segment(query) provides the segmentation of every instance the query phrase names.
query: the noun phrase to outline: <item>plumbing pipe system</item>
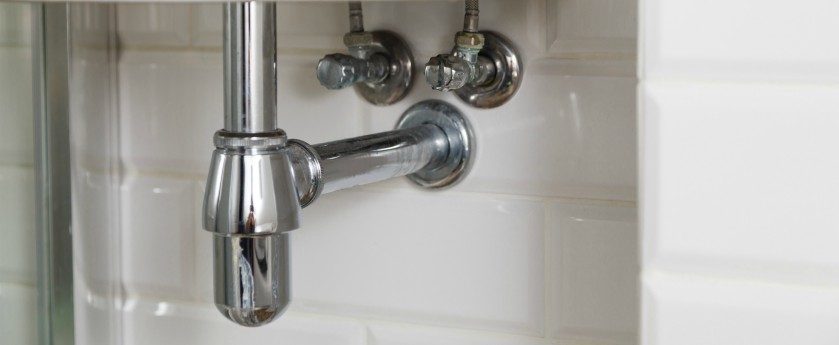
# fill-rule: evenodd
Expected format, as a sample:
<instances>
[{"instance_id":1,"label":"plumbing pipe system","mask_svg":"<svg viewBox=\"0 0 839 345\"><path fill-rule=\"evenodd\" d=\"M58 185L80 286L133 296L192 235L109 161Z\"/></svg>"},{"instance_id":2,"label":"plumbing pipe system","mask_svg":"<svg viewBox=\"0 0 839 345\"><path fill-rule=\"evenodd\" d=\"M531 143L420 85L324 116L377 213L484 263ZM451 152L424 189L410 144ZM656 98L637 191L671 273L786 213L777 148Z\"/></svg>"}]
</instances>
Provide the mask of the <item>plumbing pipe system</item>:
<instances>
[{"instance_id":1,"label":"plumbing pipe system","mask_svg":"<svg viewBox=\"0 0 839 345\"><path fill-rule=\"evenodd\" d=\"M455 45L451 53L434 56L426 63L424 72L427 83L435 90L447 92L452 90L462 101L479 108L494 108L502 105L512 98L522 82L522 61L518 52L510 41L499 33L478 30L479 18L479 0L465 0L465 9L463 30L455 34Z\"/></svg>"},{"instance_id":2,"label":"plumbing pipe system","mask_svg":"<svg viewBox=\"0 0 839 345\"><path fill-rule=\"evenodd\" d=\"M290 301L289 232L299 227L301 209L315 201L321 194L405 175L421 187L436 188L450 186L463 178L468 171L474 149L474 142L469 124L458 110L442 101L423 101L409 108L392 131L314 145L298 140L287 140L285 132L276 126L277 94L275 4L258 2L224 3L224 128L214 134L214 150L204 198L203 227L213 235L214 299L218 310L229 319L243 326L262 326L283 313Z\"/></svg>"},{"instance_id":3,"label":"plumbing pipe system","mask_svg":"<svg viewBox=\"0 0 839 345\"><path fill-rule=\"evenodd\" d=\"M358 94L373 105L390 105L404 98L412 86L413 74L413 56L407 43L397 33L381 30L367 32L364 29L362 7L360 1L350 1L349 6L350 31L344 35L343 41L350 54L330 54L321 59L317 66L317 77L322 86L332 90L336 90L353 86Z\"/></svg>"}]
</instances>

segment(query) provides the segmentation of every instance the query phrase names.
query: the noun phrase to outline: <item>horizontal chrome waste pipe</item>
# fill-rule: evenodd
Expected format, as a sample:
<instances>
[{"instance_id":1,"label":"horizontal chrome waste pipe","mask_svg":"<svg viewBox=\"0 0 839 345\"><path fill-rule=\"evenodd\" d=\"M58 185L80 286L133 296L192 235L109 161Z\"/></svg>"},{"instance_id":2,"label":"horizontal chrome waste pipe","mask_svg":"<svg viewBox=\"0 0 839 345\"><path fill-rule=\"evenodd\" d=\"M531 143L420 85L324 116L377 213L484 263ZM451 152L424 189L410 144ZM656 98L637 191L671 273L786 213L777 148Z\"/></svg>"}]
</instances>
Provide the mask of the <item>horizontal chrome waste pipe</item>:
<instances>
[{"instance_id":1,"label":"horizontal chrome waste pipe","mask_svg":"<svg viewBox=\"0 0 839 345\"><path fill-rule=\"evenodd\" d=\"M225 126L214 135L215 145L204 198L203 227L213 234L214 298L218 310L232 321L245 326L261 326L282 314L290 302L289 243L288 232L299 227L301 209L325 193L405 175L422 187L435 188L449 186L461 179L467 173L474 146L468 123L456 109L444 102L426 101L414 105L402 117L394 131L330 142L313 146L299 140L288 140L284 131L276 127L276 72L275 3L244 2L224 4Z\"/></svg>"},{"instance_id":2,"label":"horizontal chrome waste pipe","mask_svg":"<svg viewBox=\"0 0 839 345\"><path fill-rule=\"evenodd\" d=\"M398 130L325 143L312 146L300 140L290 140L288 145L296 180L300 202L304 207L312 202L321 194L407 175L413 181L422 187L437 188L450 186L466 174L473 151L472 134L468 122L455 108L444 102L431 100L416 104L405 112L397 126Z\"/></svg>"}]
</instances>

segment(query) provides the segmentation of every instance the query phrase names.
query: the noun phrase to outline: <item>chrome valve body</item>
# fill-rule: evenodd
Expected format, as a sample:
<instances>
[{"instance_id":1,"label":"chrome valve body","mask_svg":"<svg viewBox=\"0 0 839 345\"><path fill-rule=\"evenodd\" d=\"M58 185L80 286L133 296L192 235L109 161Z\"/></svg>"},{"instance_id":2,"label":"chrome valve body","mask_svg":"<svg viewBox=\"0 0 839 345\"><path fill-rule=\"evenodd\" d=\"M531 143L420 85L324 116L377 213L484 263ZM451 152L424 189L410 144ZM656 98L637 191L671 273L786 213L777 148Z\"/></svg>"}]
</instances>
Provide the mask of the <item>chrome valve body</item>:
<instances>
[{"instance_id":1,"label":"chrome valve body","mask_svg":"<svg viewBox=\"0 0 839 345\"><path fill-rule=\"evenodd\" d=\"M329 90L341 89L353 86L359 94L369 102L376 105L390 105L404 98L412 85L413 57L407 43L397 34L387 31L364 31L362 10L360 2L354 1L349 3L350 32L344 35L343 41L350 54L329 54L320 60L317 67L317 77L320 83Z\"/></svg>"},{"instance_id":2,"label":"chrome valve body","mask_svg":"<svg viewBox=\"0 0 839 345\"><path fill-rule=\"evenodd\" d=\"M447 92L453 90L460 99L478 108L493 108L506 103L515 93L521 83L521 59L509 40L497 33L486 31L478 31L479 13L478 0L466 0L463 30L455 34L455 46L450 54L441 54L431 58L425 65L424 73L427 83L435 90Z\"/></svg>"}]
</instances>

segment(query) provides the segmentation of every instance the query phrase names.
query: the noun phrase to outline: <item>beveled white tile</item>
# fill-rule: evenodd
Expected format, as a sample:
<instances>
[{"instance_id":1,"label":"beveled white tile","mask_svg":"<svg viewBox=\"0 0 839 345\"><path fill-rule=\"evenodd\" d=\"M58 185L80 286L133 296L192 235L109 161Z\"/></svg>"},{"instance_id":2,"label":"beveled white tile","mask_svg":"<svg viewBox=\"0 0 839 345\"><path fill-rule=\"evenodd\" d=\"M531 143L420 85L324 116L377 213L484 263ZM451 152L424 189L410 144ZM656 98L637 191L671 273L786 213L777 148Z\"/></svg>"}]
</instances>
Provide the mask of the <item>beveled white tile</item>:
<instances>
[{"instance_id":1,"label":"beveled white tile","mask_svg":"<svg viewBox=\"0 0 839 345\"><path fill-rule=\"evenodd\" d=\"M452 51L455 33L463 29L463 2L451 1L418 1L416 2L371 2L363 4L365 24L366 30L389 30L400 34L411 46L417 66L424 66L430 57ZM528 10L540 1L527 0L529 1L485 1L481 3L480 22L480 29L499 32L511 39L524 53L525 60L531 56L527 54L536 45L529 38L529 24ZM426 87L421 73L416 81L420 87Z\"/></svg>"},{"instance_id":2,"label":"beveled white tile","mask_svg":"<svg viewBox=\"0 0 839 345\"><path fill-rule=\"evenodd\" d=\"M190 43L189 6L185 4L172 4L158 3L134 4L122 3L117 5L117 29L121 43L127 46L185 46Z\"/></svg>"},{"instance_id":3,"label":"beveled white tile","mask_svg":"<svg viewBox=\"0 0 839 345\"><path fill-rule=\"evenodd\" d=\"M0 47L0 90L0 119L3 123L0 127L0 164L32 165L34 156L33 145L33 107L32 60L31 47Z\"/></svg>"},{"instance_id":4,"label":"beveled white tile","mask_svg":"<svg viewBox=\"0 0 839 345\"><path fill-rule=\"evenodd\" d=\"M277 47L280 51L287 50L312 49L333 49L337 52L346 50L343 44L343 36L349 29L347 3L280 2L276 4L277 18ZM222 13L223 3L218 3L190 4L193 18L192 28L193 46L222 48L223 26Z\"/></svg>"},{"instance_id":5,"label":"beveled white tile","mask_svg":"<svg viewBox=\"0 0 839 345\"><path fill-rule=\"evenodd\" d=\"M839 320L839 290L832 288L763 283L755 281L737 280L646 272L643 281L644 304L643 309L644 319L642 343L650 345L678 344L683 345L713 344L720 345L763 344L767 345L796 344L829 345L839 343L839 328L835 327Z\"/></svg>"},{"instance_id":6,"label":"beveled white tile","mask_svg":"<svg viewBox=\"0 0 839 345\"><path fill-rule=\"evenodd\" d=\"M4 3L0 8L0 46L27 46L31 41L32 30L31 5L27 3Z\"/></svg>"},{"instance_id":7,"label":"beveled white tile","mask_svg":"<svg viewBox=\"0 0 839 345\"><path fill-rule=\"evenodd\" d=\"M115 289L121 289L122 267L122 237L123 227L121 209L120 181L122 176L118 172L108 173L85 170L78 165L74 165L71 172L72 182L72 214L74 283L79 292L75 298L93 299L93 294L98 296L112 294Z\"/></svg>"},{"instance_id":8,"label":"beveled white tile","mask_svg":"<svg viewBox=\"0 0 839 345\"><path fill-rule=\"evenodd\" d=\"M222 11L223 3L197 3L195 4L190 4L190 9L193 20L191 24L191 29L192 43L194 46L207 47L216 47L221 49L222 45L223 31L223 15Z\"/></svg>"},{"instance_id":9,"label":"beveled white tile","mask_svg":"<svg viewBox=\"0 0 839 345\"><path fill-rule=\"evenodd\" d=\"M385 323L387 324L376 324L369 326L370 340L370 345L425 345L429 344L442 345L536 345L557 344L553 341L541 338L517 336L495 333L488 333L469 331L447 328L438 328L404 324Z\"/></svg>"},{"instance_id":10,"label":"beveled white tile","mask_svg":"<svg viewBox=\"0 0 839 345\"><path fill-rule=\"evenodd\" d=\"M476 159L470 174L456 190L612 200L634 200L636 196L636 141L635 78L623 76L632 70L632 62L580 63L548 59L535 61L525 68L524 83L515 97L499 108L484 110L472 108L450 94L443 94L422 86L397 105L385 108L372 108L366 124L370 132L392 129L400 114L412 104L428 98L445 99L463 112L474 126L476 139Z\"/></svg>"},{"instance_id":11,"label":"beveled white tile","mask_svg":"<svg viewBox=\"0 0 839 345\"><path fill-rule=\"evenodd\" d=\"M122 241L123 282L128 295L164 296L172 298L193 300L195 291L194 214L194 184L188 180L128 175L125 179L122 194L121 212L122 216Z\"/></svg>"},{"instance_id":12,"label":"beveled white tile","mask_svg":"<svg viewBox=\"0 0 839 345\"><path fill-rule=\"evenodd\" d=\"M124 317L125 341L127 345L142 344L191 344L224 345L234 343L256 343L275 342L293 344L366 345L366 333L363 325L350 321L329 319L320 317L296 315L288 312L268 325L257 328L242 327L228 320L218 312L214 306L207 304L198 305L173 303L166 301L138 300L128 300Z\"/></svg>"},{"instance_id":13,"label":"beveled white tile","mask_svg":"<svg viewBox=\"0 0 839 345\"><path fill-rule=\"evenodd\" d=\"M35 195L34 170L30 168L23 168L0 166L0 230L0 281L35 285L36 279L36 258Z\"/></svg>"},{"instance_id":14,"label":"beveled white tile","mask_svg":"<svg viewBox=\"0 0 839 345\"><path fill-rule=\"evenodd\" d=\"M72 215L73 241L73 258L74 330L77 343L92 345L109 345L114 343L118 327L122 323L117 310L121 305L121 297L124 293L121 270L123 265L121 242L121 233L124 229L119 221L120 207L119 174L104 174L100 172L92 172L81 169L79 165L74 165L72 173L73 183L72 202L74 206ZM74 158L77 151L73 151Z\"/></svg>"},{"instance_id":15,"label":"beveled white tile","mask_svg":"<svg viewBox=\"0 0 839 345\"><path fill-rule=\"evenodd\" d=\"M74 275L74 287L73 324L75 342L79 344L94 345L110 345L115 343L115 339L122 339L122 320L121 313L118 309L122 307L123 302L119 294L118 284L114 284L114 288L110 294L102 295L91 292Z\"/></svg>"},{"instance_id":16,"label":"beveled white tile","mask_svg":"<svg viewBox=\"0 0 839 345\"><path fill-rule=\"evenodd\" d=\"M0 282L0 307L3 311L0 315L0 334L2 334L4 345L25 345L36 344L38 341L37 331L38 319L36 295L37 291L34 287L12 284L7 284Z\"/></svg>"},{"instance_id":17,"label":"beveled white tile","mask_svg":"<svg viewBox=\"0 0 839 345\"><path fill-rule=\"evenodd\" d=\"M835 247L839 241L839 220L836 216L836 206L839 202L839 156L834 154L839 141L836 134L839 129L839 87L790 85L647 83L642 89L643 151L642 155L644 252L645 266L673 270L835 284L839 282L839 252Z\"/></svg>"},{"instance_id":18,"label":"beveled white tile","mask_svg":"<svg viewBox=\"0 0 839 345\"><path fill-rule=\"evenodd\" d=\"M120 100L120 141L123 160L127 169L136 170L207 174L213 146L212 134L223 127L223 116L222 63L220 54L208 53L173 53L125 52L119 64Z\"/></svg>"},{"instance_id":19,"label":"beveled white tile","mask_svg":"<svg viewBox=\"0 0 839 345\"><path fill-rule=\"evenodd\" d=\"M117 58L112 50L107 49L115 44L114 29L113 6L106 4L74 4L69 7L71 44L69 87L70 92L69 113L70 141L74 168L79 167L88 172L103 174L113 168L120 159L119 142L119 88L116 72Z\"/></svg>"},{"instance_id":20,"label":"beveled white tile","mask_svg":"<svg viewBox=\"0 0 839 345\"><path fill-rule=\"evenodd\" d=\"M141 52L126 52L120 63L121 148L126 167L133 170L160 171L203 175L207 173L213 147L212 134L223 127L222 63L220 55L215 53ZM282 56L278 65L278 125L288 133L289 138L298 138L313 143L358 135L359 98L352 91L334 92L320 87L314 73L318 57L306 55L298 57Z\"/></svg>"},{"instance_id":21,"label":"beveled white tile","mask_svg":"<svg viewBox=\"0 0 839 345\"><path fill-rule=\"evenodd\" d=\"M343 36L349 29L348 8L346 2L311 2L307 3L291 2L277 3L277 43L278 49L300 48L313 49L335 49L339 51L346 51L343 42ZM311 74L314 78L314 69Z\"/></svg>"},{"instance_id":22,"label":"beveled white tile","mask_svg":"<svg viewBox=\"0 0 839 345\"><path fill-rule=\"evenodd\" d=\"M431 193L423 191L379 192L355 190L325 195L315 204L304 210L301 228L291 234L293 295L295 306L307 311L341 314L382 319L530 334L541 334L544 326L544 270L543 241L544 210L542 202L480 196L463 196L452 193Z\"/></svg>"},{"instance_id":23,"label":"beveled white tile","mask_svg":"<svg viewBox=\"0 0 839 345\"><path fill-rule=\"evenodd\" d=\"M560 53L605 53L634 54L636 50L638 4L636 0L547 0L546 6L547 14L547 42L549 51Z\"/></svg>"},{"instance_id":24,"label":"beveled white tile","mask_svg":"<svg viewBox=\"0 0 839 345\"><path fill-rule=\"evenodd\" d=\"M653 79L682 78L713 79L773 80L839 81L839 45L833 44L839 24L835 19L839 13L839 3L832 0L810 0L791 7L787 1L779 0L761 1L759 7L750 2L674 0L646 0L643 5L644 63L647 77Z\"/></svg>"},{"instance_id":25,"label":"beveled white tile","mask_svg":"<svg viewBox=\"0 0 839 345\"><path fill-rule=\"evenodd\" d=\"M639 294L638 289L640 267L636 207L604 204L587 204L564 202L552 202L548 209L548 234L547 249L549 257L549 313L551 322L548 333L553 338L573 337L603 340L631 345L637 341L639 317Z\"/></svg>"},{"instance_id":26,"label":"beveled white tile","mask_svg":"<svg viewBox=\"0 0 839 345\"><path fill-rule=\"evenodd\" d=\"M72 40L73 50L72 59L78 59L79 50L89 50L96 51L105 55L109 54L108 47L112 47L118 37L114 37L117 32L116 21L113 14L113 4L92 2L86 3L80 3L76 2L69 6L69 22ZM74 71L74 76L80 74Z\"/></svg>"}]
</instances>

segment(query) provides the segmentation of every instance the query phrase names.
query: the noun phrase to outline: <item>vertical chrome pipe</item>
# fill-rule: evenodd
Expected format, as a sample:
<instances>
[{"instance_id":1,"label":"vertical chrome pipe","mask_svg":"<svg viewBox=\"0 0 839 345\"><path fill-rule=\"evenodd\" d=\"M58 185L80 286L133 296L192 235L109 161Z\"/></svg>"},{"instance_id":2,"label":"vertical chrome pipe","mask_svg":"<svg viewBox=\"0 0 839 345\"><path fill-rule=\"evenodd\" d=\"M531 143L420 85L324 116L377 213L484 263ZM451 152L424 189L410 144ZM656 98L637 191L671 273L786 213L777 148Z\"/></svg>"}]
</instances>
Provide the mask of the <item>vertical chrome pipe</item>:
<instances>
[{"instance_id":1,"label":"vertical chrome pipe","mask_svg":"<svg viewBox=\"0 0 839 345\"><path fill-rule=\"evenodd\" d=\"M276 126L277 95L275 3L244 2L223 4L224 30L224 79L225 119L224 129L217 132L214 138L215 147L205 193L203 227L213 234L214 296L217 309L229 319L243 326L259 326L267 323L283 313L290 301L289 248L287 231L298 228L300 210L290 161L287 153L285 133Z\"/></svg>"},{"instance_id":2,"label":"vertical chrome pipe","mask_svg":"<svg viewBox=\"0 0 839 345\"><path fill-rule=\"evenodd\" d=\"M224 69L225 130L232 132L255 133L271 131L277 128L276 118L277 90L276 55L276 28L275 24L276 4L267 2L224 3Z\"/></svg>"}]
</instances>

